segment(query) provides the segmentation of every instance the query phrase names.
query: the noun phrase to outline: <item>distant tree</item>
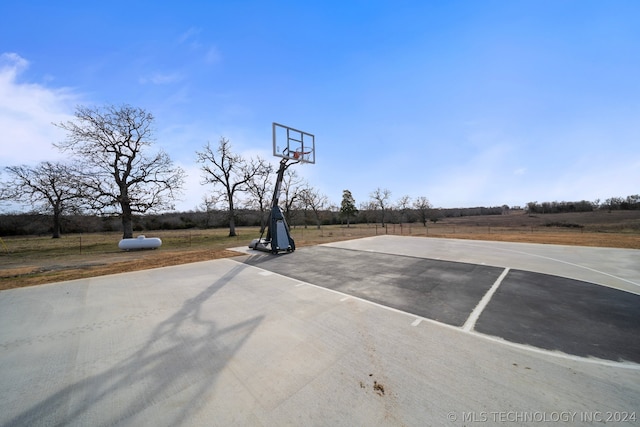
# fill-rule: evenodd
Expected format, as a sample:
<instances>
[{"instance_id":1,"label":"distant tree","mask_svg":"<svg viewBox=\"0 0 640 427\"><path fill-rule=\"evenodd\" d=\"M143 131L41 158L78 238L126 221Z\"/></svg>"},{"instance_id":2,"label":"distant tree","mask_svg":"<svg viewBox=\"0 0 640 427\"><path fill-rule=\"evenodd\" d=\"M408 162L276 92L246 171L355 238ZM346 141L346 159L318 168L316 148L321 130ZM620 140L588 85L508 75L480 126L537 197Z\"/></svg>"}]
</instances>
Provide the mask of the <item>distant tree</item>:
<instances>
[{"instance_id":1,"label":"distant tree","mask_svg":"<svg viewBox=\"0 0 640 427\"><path fill-rule=\"evenodd\" d=\"M424 227L428 226L427 225L427 220L429 219L429 215L432 208L431 204L427 198L423 196L419 196L413 203L413 207L417 210L420 220Z\"/></svg>"},{"instance_id":2,"label":"distant tree","mask_svg":"<svg viewBox=\"0 0 640 427\"><path fill-rule=\"evenodd\" d=\"M259 174L265 173L266 163L260 158L248 160L237 154L233 153L228 139L221 137L217 147L213 148L209 142L201 152L196 151L198 162L203 173L204 184L209 183L221 188L218 192L228 205L229 223L229 236L237 236L235 221L236 217L235 208L236 196L240 193L249 191L249 183Z\"/></svg>"},{"instance_id":3,"label":"distant tree","mask_svg":"<svg viewBox=\"0 0 640 427\"><path fill-rule=\"evenodd\" d=\"M174 166L169 156L162 150L152 154L147 154L153 142L153 116L142 109L124 105L118 107L110 105L101 108L77 107L74 120L55 125L68 132L67 139L63 142L54 145L63 151L67 151L82 164L83 174L83 184L90 197L91 208L102 213L118 212L121 216L124 238L133 238L133 215L173 208L173 201L183 186L185 174L181 168Z\"/></svg>"},{"instance_id":4,"label":"distant tree","mask_svg":"<svg viewBox=\"0 0 640 427\"><path fill-rule=\"evenodd\" d=\"M343 195L340 208L340 215L342 218L346 218L347 224L348 229L350 225L350 218L354 217L358 214L358 210L355 204L355 200L352 195L352 193L348 190L343 190Z\"/></svg>"},{"instance_id":5,"label":"distant tree","mask_svg":"<svg viewBox=\"0 0 640 427\"><path fill-rule=\"evenodd\" d=\"M622 207L621 206L624 201L625 200L620 197L613 197L606 199L604 203L610 213L613 210L618 210Z\"/></svg>"},{"instance_id":6,"label":"distant tree","mask_svg":"<svg viewBox=\"0 0 640 427\"><path fill-rule=\"evenodd\" d=\"M369 200L368 201L360 203L359 210L360 215L359 219L363 221L368 224L376 221L377 213L377 209L378 207L373 201Z\"/></svg>"},{"instance_id":7,"label":"distant tree","mask_svg":"<svg viewBox=\"0 0 640 427\"><path fill-rule=\"evenodd\" d=\"M303 178L300 177L295 170L287 169L285 172L281 187L281 192L284 197L283 204L284 202L284 211L283 213L289 225L293 223L295 213L299 208L304 210L304 205L302 202L302 193L303 189L308 187L308 185Z\"/></svg>"},{"instance_id":8,"label":"distant tree","mask_svg":"<svg viewBox=\"0 0 640 427\"><path fill-rule=\"evenodd\" d=\"M321 194L319 190L309 186L307 186L301 190L300 197L301 197L301 201L305 208L311 209L314 214L317 226L317 229L320 229L321 223L320 212L325 208L328 203L328 199L326 195Z\"/></svg>"},{"instance_id":9,"label":"distant tree","mask_svg":"<svg viewBox=\"0 0 640 427\"><path fill-rule=\"evenodd\" d=\"M410 209L411 201L411 196L405 195L398 200L396 204L398 211L400 215L399 223L408 222L409 218L408 217L408 213Z\"/></svg>"},{"instance_id":10,"label":"distant tree","mask_svg":"<svg viewBox=\"0 0 640 427\"><path fill-rule=\"evenodd\" d=\"M70 165L58 162L43 162L34 167L24 165L18 166L11 166L4 168L10 177L8 181L0 183L0 199L11 200L21 204L28 203L36 212L45 213L51 213L53 217L52 230L52 238L59 238L61 234L61 220L64 213L68 211L75 210L79 207L82 195L80 191L82 187L78 179L78 175Z\"/></svg>"},{"instance_id":11,"label":"distant tree","mask_svg":"<svg viewBox=\"0 0 640 427\"><path fill-rule=\"evenodd\" d=\"M211 226L211 222L219 197L214 194L204 194L200 207L205 214L204 221L204 225L203 223L204 228L208 228Z\"/></svg>"},{"instance_id":12,"label":"distant tree","mask_svg":"<svg viewBox=\"0 0 640 427\"><path fill-rule=\"evenodd\" d=\"M265 162L264 164L264 168L255 175L247 184L248 192L251 197L249 201L249 206L258 209L260 216L260 223L261 227L260 232L262 234L267 226L268 214L270 211L271 198L273 190L271 183L273 176L274 169L273 166Z\"/></svg>"},{"instance_id":13,"label":"distant tree","mask_svg":"<svg viewBox=\"0 0 640 427\"><path fill-rule=\"evenodd\" d=\"M631 195L627 196L624 203L625 203L625 209L634 210L640 209L640 195L636 194L637 195Z\"/></svg>"},{"instance_id":14,"label":"distant tree","mask_svg":"<svg viewBox=\"0 0 640 427\"><path fill-rule=\"evenodd\" d=\"M391 191L387 189L382 189L378 188L369 195L371 200L376 206L380 208L381 212L381 224L384 228L385 224L386 212L388 208L388 203L391 196Z\"/></svg>"}]
</instances>

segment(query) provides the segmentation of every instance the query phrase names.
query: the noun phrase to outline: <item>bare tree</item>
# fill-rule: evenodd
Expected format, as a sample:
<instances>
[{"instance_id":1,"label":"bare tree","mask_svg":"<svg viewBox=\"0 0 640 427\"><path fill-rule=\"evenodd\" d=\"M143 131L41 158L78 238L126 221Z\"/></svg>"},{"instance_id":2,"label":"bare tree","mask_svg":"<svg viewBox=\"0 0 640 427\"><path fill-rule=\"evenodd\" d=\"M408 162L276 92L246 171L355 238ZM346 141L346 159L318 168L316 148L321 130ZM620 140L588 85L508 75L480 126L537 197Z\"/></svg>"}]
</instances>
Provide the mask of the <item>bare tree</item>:
<instances>
[{"instance_id":1,"label":"bare tree","mask_svg":"<svg viewBox=\"0 0 640 427\"><path fill-rule=\"evenodd\" d=\"M420 219L421 223L422 221L424 227L426 227L429 214L432 208L431 204L427 198L423 196L420 196L414 201L413 206L418 212Z\"/></svg>"},{"instance_id":2,"label":"bare tree","mask_svg":"<svg viewBox=\"0 0 640 427\"><path fill-rule=\"evenodd\" d=\"M117 212L121 215L124 239L133 237L133 215L165 209L173 209L172 202L183 186L185 174L181 168L175 167L167 154L161 150L154 154L146 154L153 141L153 116L142 109L124 105L119 107L114 106L96 107L77 107L74 120L56 125L68 132L67 140L54 145L64 151L68 151L83 164L85 188L91 193L91 208L103 213Z\"/></svg>"},{"instance_id":3,"label":"bare tree","mask_svg":"<svg viewBox=\"0 0 640 427\"><path fill-rule=\"evenodd\" d=\"M400 223L407 222L408 220L408 213L410 208L411 202L411 197L407 195L403 195L398 201L397 204L397 208L399 212L400 216L400 220L399 221Z\"/></svg>"},{"instance_id":4,"label":"bare tree","mask_svg":"<svg viewBox=\"0 0 640 427\"><path fill-rule=\"evenodd\" d=\"M301 202L301 193L303 189L307 187L305 180L299 176L295 170L287 169L285 172L281 188L281 190L284 196L284 215L287 223L291 225L295 210Z\"/></svg>"},{"instance_id":5,"label":"bare tree","mask_svg":"<svg viewBox=\"0 0 640 427\"><path fill-rule=\"evenodd\" d=\"M20 203L29 203L35 211L46 213L51 213L53 217L52 230L52 238L59 238L61 231L61 218L66 211L78 209L82 195L80 191L82 187L78 181L78 176L70 165L58 162L42 162L37 167L22 166L11 166L4 168L10 177L8 181L0 183L0 199L10 200Z\"/></svg>"},{"instance_id":6,"label":"bare tree","mask_svg":"<svg viewBox=\"0 0 640 427\"><path fill-rule=\"evenodd\" d=\"M385 222L386 211L388 207L388 202L391 196L391 191L387 189L382 189L378 188L370 194L370 198L373 203L374 204L381 209L381 224L384 228Z\"/></svg>"},{"instance_id":7,"label":"bare tree","mask_svg":"<svg viewBox=\"0 0 640 427\"><path fill-rule=\"evenodd\" d=\"M370 200L363 202L361 202L359 208L359 212L364 220L367 224L376 222L377 212L378 207L376 203Z\"/></svg>"},{"instance_id":8,"label":"bare tree","mask_svg":"<svg viewBox=\"0 0 640 427\"><path fill-rule=\"evenodd\" d=\"M261 226L260 233L262 236L267 224L268 214L270 211L272 195L268 194L273 191L273 186L271 185L271 181L274 170L273 166L265 162L263 170L256 174L247 184L249 193L251 197L248 204L252 207L257 208L260 214L260 222Z\"/></svg>"},{"instance_id":9,"label":"bare tree","mask_svg":"<svg viewBox=\"0 0 640 427\"><path fill-rule=\"evenodd\" d=\"M228 203L229 225L229 236L236 236L235 223L235 198L238 193L247 192L249 189L249 183L253 180L255 176L264 173L267 166L264 160L259 158L248 161L236 154L232 152L230 143L228 139L221 137L218 146L214 149L208 142L202 152L196 152L197 156L197 162L201 165L201 169L204 173L204 184L209 183L214 185L214 187L221 186L220 193L224 200Z\"/></svg>"},{"instance_id":10,"label":"bare tree","mask_svg":"<svg viewBox=\"0 0 640 427\"><path fill-rule=\"evenodd\" d=\"M209 228L211 224L212 215L218 202L218 195L206 195L206 193L203 197L201 207L205 214L204 227Z\"/></svg>"},{"instance_id":11,"label":"bare tree","mask_svg":"<svg viewBox=\"0 0 640 427\"><path fill-rule=\"evenodd\" d=\"M316 221L317 229L320 229L321 223L320 212L327 206L328 202L328 197L320 193L318 189L308 186L301 190L300 195L301 201L304 206L312 210L314 214Z\"/></svg>"}]
</instances>

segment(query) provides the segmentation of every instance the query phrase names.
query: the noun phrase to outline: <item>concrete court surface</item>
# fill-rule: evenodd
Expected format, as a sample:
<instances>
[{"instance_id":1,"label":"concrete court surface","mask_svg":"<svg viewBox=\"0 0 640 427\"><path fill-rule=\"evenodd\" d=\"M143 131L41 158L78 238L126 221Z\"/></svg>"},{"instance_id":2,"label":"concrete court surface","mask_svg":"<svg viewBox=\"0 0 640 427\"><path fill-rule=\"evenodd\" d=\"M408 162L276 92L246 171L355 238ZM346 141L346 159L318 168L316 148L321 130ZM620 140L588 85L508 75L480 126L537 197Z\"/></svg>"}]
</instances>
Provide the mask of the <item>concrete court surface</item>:
<instances>
[{"instance_id":1,"label":"concrete court surface","mask_svg":"<svg viewBox=\"0 0 640 427\"><path fill-rule=\"evenodd\" d=\"M637 425L640 408L640 363L588 357L521 344L476 331L486 313L473 309L463 323L453 314L449 323L410 313L252 265L263 253L247 258L225 259L0 292L0 425L152 425L157 426L266 425L468 425L477 422L523 424L565 422L584 424ZM588 282L610 290L622 289L632 297L638 294L640 279L638 251L382 236L324 245L321 250L349 251L468 263L478 266L484 290L490 275L508 268ZM494 289L495 281L488 287L496 292L481 305L489 312L504 283ZM310 249L272 258L290 262ZM474 267L463 267L464 277L473 277ZM455 277L450 279L468 289L468 281ZM326 265L327 278L337 269Z\"/></svg>"}]
</instances>

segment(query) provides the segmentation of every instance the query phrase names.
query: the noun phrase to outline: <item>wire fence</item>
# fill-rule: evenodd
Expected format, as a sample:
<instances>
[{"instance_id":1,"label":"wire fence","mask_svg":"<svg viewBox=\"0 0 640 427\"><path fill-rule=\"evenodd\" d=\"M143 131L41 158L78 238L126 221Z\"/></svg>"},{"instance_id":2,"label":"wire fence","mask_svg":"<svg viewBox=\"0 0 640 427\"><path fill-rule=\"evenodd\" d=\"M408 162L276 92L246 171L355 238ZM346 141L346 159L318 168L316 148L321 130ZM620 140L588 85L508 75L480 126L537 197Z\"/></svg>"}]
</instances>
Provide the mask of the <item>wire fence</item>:
<instances>
[{"instance_id":1,"label":"wire fence","mask_svg":"<svg viewBox=\"0 0 640 427\"><path fill-rule=\"evenodd\" d=\"M297 246L301 246L342 240L385 235L483 239L546 243L573 244L640 249L640 229L632 227L623 228L608 226L563 227L535 226L504 226L440 223L423 225L419 223L403 224L378 224L372 224L313 226L296 226L291 228L290 232ZM0 240L0 258L4 255L48 257L79 255L112 254L122 252L117 246L123 234L116 232L71 234L53 240L50 236L33 236L5 237ZM147 237L159 237L162 241L161 250L184 250L221 249L248 245L251 240L260 236L259 227L237 227L235 236L229 236L229 228L149 231L142 233Z\"/></svg>"}]
</instances>

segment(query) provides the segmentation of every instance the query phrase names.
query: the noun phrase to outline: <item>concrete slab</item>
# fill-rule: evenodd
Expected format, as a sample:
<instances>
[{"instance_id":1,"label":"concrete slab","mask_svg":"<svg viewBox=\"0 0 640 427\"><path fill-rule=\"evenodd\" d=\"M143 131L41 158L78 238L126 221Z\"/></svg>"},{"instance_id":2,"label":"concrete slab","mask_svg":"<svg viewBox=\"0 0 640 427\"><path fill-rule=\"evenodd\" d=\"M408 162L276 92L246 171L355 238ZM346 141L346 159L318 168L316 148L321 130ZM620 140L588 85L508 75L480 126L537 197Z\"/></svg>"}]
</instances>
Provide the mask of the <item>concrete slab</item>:
<instances>
[{"instance_id":1,"label":"concrete slab","mask_svg":"<svg viewBox=\"0 0 640 427\"><path fill-rule=\"evenodd\" d=\"M454 261L516 269L542 273L599 284L635 293L640 295L640 250L556 245L518 243L434 238L393 236L385 235L360 239L331 243L324 246L375 252Z\"/></svg>"},{"instance_id":2,"label":"concrete slab","mask_svg":"<svg viewBox=\"0 0 640 427\"><path fill-rule=\"evenodd\" d=\"M640 331L640 295L608 287L556 276L520 270L375 252L330 246L302 248L291 254L275 256L260 253L247 259L247 263L264 269L433 320L502 338L513 342L585 357L590 356L610 360L640 363L640 345L635 338ZM494 294L472 320L472 314L483 298L495 284ZM507 256L503 260L508 266Z\"/></svg>"},{"instance_id":3,"label":"concrete slab","mask_svg":"<svg viewBox=\"0 0 640 427\"><path fill-rule=\"evenodd\" d=\"M275 257L269 254L260 254L247 259L247 263L264 269L391 307L420 316L457 326L462 326L478 302L504 270L500 268L471 264L432 260L404 256L316 246L298 249L295 253Z\"/></svg>"},{"instance_id":4,"label":"concrete slab","mask_svg":"<svg viewBox=\"0 0 640 427\"><path fill-rule=\"evenodd\" d=\"M609 417L636 419L640 394L640 364L602 362L514 345L460 328L432 321L242 263L241 260L227 259L0 292L0 425L146 425L169 426L256 425L461 425L484 419L487 423L566 420L585 425L599 423Z\"/></svg>"}]
</instances>

